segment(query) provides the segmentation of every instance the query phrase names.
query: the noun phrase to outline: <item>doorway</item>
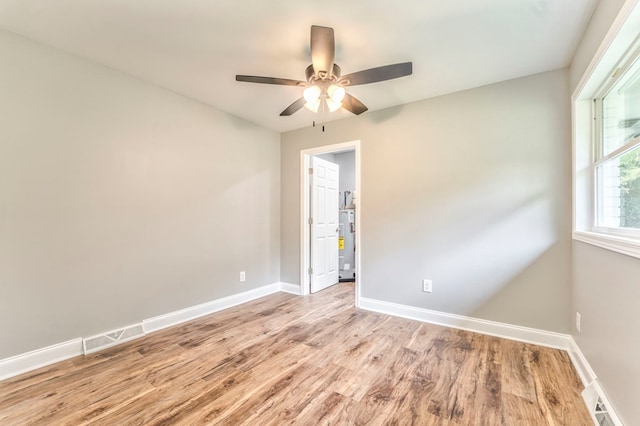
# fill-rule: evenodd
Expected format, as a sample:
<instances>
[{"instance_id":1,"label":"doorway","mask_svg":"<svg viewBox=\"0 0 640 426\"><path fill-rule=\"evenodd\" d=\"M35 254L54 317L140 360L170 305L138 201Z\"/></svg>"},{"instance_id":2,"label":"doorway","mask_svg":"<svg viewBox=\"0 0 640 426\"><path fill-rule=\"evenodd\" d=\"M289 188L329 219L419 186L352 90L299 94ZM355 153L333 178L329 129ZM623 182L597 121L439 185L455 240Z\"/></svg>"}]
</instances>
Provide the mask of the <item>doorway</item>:
<instances>
[{"instance_id":1,"label":"doorway","mask_svg":"<svg viewBox=\"0 0 640 426\"><path fill-rule=\"evenodd\" d=\"M361 169L360 140L352 141L309 149L301 151L301 210L300 222L301 226L300 250L301 256L300 262L301 268L300 272L301 294L306 295L311 292L311 225L310 221L311 213L311 177L309 172L312 162L312 157L330 154L339 154L354 150L355 162L354 172L355 190L346 196L346 203L351 206L352 198L357 198L357 207L354 211L354 243L356 248L353 260L353 265L349 264L350 269L356 270L357 275L355 282L355 306L359 307L361 285L362 281L360 231L360 218L362 210L361 193ZM340 195L342 200L341 205L345 202L344 190Z\"/></svg>"}]
</instances>

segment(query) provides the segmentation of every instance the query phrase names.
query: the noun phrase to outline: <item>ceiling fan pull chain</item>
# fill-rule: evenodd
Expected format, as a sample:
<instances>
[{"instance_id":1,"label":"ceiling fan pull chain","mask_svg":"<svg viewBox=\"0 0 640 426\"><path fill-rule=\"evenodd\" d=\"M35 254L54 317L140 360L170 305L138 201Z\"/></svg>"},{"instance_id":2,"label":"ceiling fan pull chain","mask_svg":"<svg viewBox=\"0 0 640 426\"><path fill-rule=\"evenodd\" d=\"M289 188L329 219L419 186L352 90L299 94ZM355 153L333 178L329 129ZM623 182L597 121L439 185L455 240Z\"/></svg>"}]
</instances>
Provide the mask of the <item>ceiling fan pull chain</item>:
<instances>
[{"instance_id":1,"label":"ceiling fan pull chain","mask_svg":"<svg viewBox=\"0 0 640 426\"><path fill-rule=\"evenodd\" d=\"M326 117L327 111L327 107L326 102L323 102L321 103L322 107L322 131L324 134L325 130Z\"/></svg>"}]
</instances>

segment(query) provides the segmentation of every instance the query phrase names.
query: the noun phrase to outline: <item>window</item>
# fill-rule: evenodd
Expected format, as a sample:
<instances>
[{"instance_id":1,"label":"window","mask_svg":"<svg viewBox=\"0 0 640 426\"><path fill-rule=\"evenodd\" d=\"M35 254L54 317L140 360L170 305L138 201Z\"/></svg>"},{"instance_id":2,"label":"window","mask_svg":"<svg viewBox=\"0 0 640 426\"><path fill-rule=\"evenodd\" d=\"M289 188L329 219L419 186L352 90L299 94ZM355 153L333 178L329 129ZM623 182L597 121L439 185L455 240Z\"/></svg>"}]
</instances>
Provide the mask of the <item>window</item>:
<instances>
[{"instance_id":1,"label":"window","mask_svg":"<svg viewBox=\"0 0 640 426\"><path fill-rule=\"evenodd\" d=\"M640 259L640 4L635 6L622 9L579 83L572 97L573 161L573 239L632 256Z\"/></svg>"},{"instance_id":2,"label":"window","mask_svg":"<svg viewBox=\"0 0 640 426\"><path fill-rule=\"evenodd\" d=\"M604 96L594 100L596 128L594 144L596 148L595 163L595 198L596 202L595 223L595 230L640 235L640 60L636 59L625 72L617 71L621 75L615 77L613 86L607 90Z\"/></svg>"}]
</instances>

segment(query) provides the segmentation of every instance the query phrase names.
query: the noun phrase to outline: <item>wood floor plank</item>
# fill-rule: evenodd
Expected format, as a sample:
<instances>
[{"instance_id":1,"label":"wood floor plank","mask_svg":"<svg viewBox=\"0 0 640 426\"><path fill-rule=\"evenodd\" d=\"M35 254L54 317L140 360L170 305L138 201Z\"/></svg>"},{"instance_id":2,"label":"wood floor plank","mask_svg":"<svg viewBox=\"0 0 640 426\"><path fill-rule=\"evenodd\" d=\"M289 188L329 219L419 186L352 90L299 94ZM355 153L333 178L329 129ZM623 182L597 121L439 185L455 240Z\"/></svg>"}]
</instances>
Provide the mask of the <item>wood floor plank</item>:
<instances>
[{"instance_id":1,"label":"wood floor plank","mask_svg":"<svg viewBox=\"0 0 640 426\"><path fill-rule=\"evenodd\" d=\"M548 424L558 425L569 424L573 419L573 413L576 409L577 398L577 393L574 386L566 386L563 384L572 382L573 377L566 377L564 383L559 382L556 378L546 372L553 371L558 374L562 374L563 369L560 365L568 361L561 356L557 356L556 351L548 348L533 348L531 351L531 363L537 367L532 372L538 405L541 409Z\"/></svg>"},{"instance_id":2,"label":"wood floor plank","mask_svg":"<svg viewBox=\"0 0 640 426\"><path fill-rule=\"evenodd\" d=\"M517 396L533 402L536 397L535 392L529 359L529 347L518 342L505 340L501 343L504 351L511 355L502 358L501 373L501 383L502 391L511 395Z\"/></svg>"},{"instance_id":3,"label":"wood floor plank","mask_svg":"<svg viewBox=\"0 0 640 426\"><path fill-rule=\"evenodd\" d=\"M192 425L199 424L280 425L588 425L591 421L580 395L581 384L566 352L355 309L353 283L338 284L320 293L303 297L279 293L163 330L91 355L79 357L0 382L0 425Z\"/></svg>"},{"instance_id":4,"label":"wood floor plank","mask_svg":"<svg viewBox=\"0 0 640 426\"><path fill-rule=\"evenodd\" d=\"M383 373L378 375L376 379L371 385L361 402L358 412L357 419L366 424L374 424L379 421L382 424L387 424L389 420L394 418L396 413L401 406L412 385L412 380L415 375L414 371L416 362L420 356L417 352L400 346Z\"/></svg>"}]
</instances>

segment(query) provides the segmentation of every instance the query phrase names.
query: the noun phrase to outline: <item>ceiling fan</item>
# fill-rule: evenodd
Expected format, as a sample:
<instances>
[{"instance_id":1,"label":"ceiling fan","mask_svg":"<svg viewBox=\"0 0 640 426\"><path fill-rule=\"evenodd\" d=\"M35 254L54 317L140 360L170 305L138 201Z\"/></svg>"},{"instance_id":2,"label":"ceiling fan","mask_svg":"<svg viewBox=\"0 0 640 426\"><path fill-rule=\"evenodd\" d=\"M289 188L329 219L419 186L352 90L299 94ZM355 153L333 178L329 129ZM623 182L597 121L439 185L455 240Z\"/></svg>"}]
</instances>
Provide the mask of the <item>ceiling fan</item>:
<instances>
[{"instance_id":1,"label":"ceiling fan","mask_svg":"<svg viewBox=\"0 0 640 426\"><path fill-rule=\"evenodd\" d=\"M311 29L310 47L312 64L305 69L306 81L279 78L244 75L236 75L236 81L291 86L296 86L304 88L303 95L281 112L279 116L289 116L301 109L303 106L316 113L326 105L330 112L336 111L342 107L356 115L361 114L369 109L360 101L345 91L345 87L379 82L407 76L412 74L412 62L407 62L387 65L356 72L342 76L340 67L334 63L335 49L334 31L332 28L313 25Z\"/></svg>"}]
</instances>

